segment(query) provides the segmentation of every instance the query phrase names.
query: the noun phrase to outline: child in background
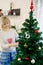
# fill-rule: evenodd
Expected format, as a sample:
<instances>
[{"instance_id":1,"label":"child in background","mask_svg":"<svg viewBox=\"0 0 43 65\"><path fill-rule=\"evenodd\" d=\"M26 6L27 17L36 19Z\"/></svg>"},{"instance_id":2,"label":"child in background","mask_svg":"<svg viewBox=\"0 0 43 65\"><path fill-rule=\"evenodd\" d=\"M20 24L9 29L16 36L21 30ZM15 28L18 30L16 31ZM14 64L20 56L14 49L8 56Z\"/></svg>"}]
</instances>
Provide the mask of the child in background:
<instances>
[{"instance_id":1,"label":"child in background","mask_svg":"<svg viewBox=\"0 0 43 65\"><path fill-rule=\"evenodd\" d=\"M1 50L0 51L0 65L10 65L10 61L11 61L16 57L14 57L16 53L16 46L17 48L19 43L17 42L16 41L18 37L18 35L14 29L11 29L11 27L10 20L5 16L3 16L2 19L2 25L1 26L2 30L0 32L0 38L3 42L4 43L0 43L1 44L0 47L3 49Z\"/></svg>"}]
</instances>

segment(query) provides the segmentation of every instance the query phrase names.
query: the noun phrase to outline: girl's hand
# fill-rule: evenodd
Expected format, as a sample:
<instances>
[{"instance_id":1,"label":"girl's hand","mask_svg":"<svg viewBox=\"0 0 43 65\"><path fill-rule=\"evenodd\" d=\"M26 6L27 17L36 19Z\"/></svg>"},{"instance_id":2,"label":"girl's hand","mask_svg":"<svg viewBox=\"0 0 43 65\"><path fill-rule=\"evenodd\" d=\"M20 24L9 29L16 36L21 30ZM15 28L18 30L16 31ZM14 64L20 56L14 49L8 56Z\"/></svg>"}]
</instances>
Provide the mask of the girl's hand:
<instances>
[{"instance_id":1,"label":"girl's hand","mask_svg":"<svg viewBox=\"0 0 43 65\"><path fill-rule=\"evenodd\" d=\"M18 47L19 43L20 42L16 42L16 43L9 44L9 47Z\"/></svg>"},{"instance_id":2,"label":"girl's hand","mask_svg":"<svg viewBox=\"0 0 43 65\"><path fill-rule=\"evenodd\" d=\"M20 42L16 42L15 44L17 48L19 44L19 43Z\"/></svg>"},{"instance_id":3,"label":"girl's hand","mask_svg":"<svg viewBox=\"0 0 43 65\"><path fill-rule=\"evenodd\" d=\"M15 42L17 43L8 44L0 46L4 49L6 49L12 47L18 47L19 43L20 42Z\"/></svg>"}]
</instances>

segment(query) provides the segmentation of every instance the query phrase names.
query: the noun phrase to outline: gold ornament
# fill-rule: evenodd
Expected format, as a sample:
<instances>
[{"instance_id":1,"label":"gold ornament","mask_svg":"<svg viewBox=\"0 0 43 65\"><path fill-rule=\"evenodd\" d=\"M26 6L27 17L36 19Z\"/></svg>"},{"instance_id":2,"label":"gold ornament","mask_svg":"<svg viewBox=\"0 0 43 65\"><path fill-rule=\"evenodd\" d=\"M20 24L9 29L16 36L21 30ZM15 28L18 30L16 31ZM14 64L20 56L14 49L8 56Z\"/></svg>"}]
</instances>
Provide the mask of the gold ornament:
<instances>
[{"instance_id":1,"label":"gold ornament","mask_svg":"<svg viewBox=\"0 0 43 65\"><path fill-rule=\"evenodd\" d=\"M22 60L20 59L22 58L18 58L18 61Z\"/></svg>"},{"instance_id":2,"label":"gold ornament","mask_svg":"<svg viewBox=\"0 0 43 65\"><path fill-rule=\"evenodd\" d=\"M41 50L41 47L39 45L38 49Z\"/></svg>"},{"instance_id":3,"label":"gold ornament","mask_svg":"<svg viewBox=\"0 0 43 65\"><path fill-rule=\"evenodd\" d=\"M24 47L27 47L27 44L25 42Z\"/></svg>"}]
</instances>

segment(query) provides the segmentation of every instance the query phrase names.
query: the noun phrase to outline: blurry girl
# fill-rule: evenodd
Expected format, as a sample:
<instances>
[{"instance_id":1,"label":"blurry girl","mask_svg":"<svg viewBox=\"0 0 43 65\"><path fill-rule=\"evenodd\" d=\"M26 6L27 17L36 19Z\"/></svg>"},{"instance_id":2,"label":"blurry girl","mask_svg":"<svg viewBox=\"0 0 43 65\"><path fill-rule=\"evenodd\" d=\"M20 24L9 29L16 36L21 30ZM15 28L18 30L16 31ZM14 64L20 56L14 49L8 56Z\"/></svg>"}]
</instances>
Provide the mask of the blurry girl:
<instances>
[{"instance_id":1,"label":"blurry girl","mask_svg":"<svg viewBox=\"0 0 43 65\"><path fill-rule=\"evenodd\" d=\"M5 16L3 16L2 19L2 25L1 26L2 30L0 32L0 38L3 42L4 43L0 43L1 45L0 46L2 49L2 53L0 49L0 51L1 55L0 53L0 65L10 65L10 61L12 61L15 57L16 51L16 47L18 47L18 42L16 42L16 41L18 37L18 35L14 29L11 29L11 27L10 20Z\"/></svg>"}]
</instances>

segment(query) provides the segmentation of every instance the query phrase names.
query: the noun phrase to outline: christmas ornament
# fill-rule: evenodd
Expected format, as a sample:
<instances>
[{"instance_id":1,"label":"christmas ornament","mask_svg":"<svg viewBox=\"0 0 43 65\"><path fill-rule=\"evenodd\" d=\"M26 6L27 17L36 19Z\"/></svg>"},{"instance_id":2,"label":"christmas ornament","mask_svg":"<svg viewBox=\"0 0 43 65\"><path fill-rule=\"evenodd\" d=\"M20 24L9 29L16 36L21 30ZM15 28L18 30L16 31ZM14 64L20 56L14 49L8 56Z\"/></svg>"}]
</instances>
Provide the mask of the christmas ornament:
<instances>
[{"instance_id":1,"label":"christmas ornament","mask_svg":"<svg viewBox=\"0 0 43 65\"><path fill-rule=\"evenodd\" d=\"M38 30L34 30L34 31L37 35L38 31Z\"/></svg>"},{"instance_id":2,"label":"christmas ornament","mask_svg":"<svg viewBox=\"0 0 43 65\"><path fill-rule=\"evenodd\" d=\"M30 38L30 35L27 33L25 33L27 39Z\"/></svg>"},{"instance_id":3,"label":"christmas ornament","mask_svg":"<svg viewBox=\"0 0 43 65\"><path fill-rule=\"evenodd\" d=\"M22 60L20 59L22 58L18 58L18 61Z\"/></svg>"},{"instance_id":4,"label":"christmas ornament","mask_svg":"<svg viewBox=\"0 0 43 65\"><path fill-rule=\"evenodd\" d=\"M7 40L9 44L12 43L12 38L8 38Z\"/></svg>"},{"instance_id":5,"label":"christmas ornament","mask_svg":"<svg viewBox=\"0 0 43 65\"><path fill-rule=\"evenodd\" d=\"M41 50L41 47L39 45L38 49Z\"/></svg>"},{"instance_id":6,"label":"christmas ornament","mask_svg":"<svg viewBox=\"0 0 43 65\"><path fill-rule=\"evenodd\" d=\"M31 6L30 7L31 11L32 11L34 7L33 6L33 0L31 0Z\"/></svg>"},{"instance_id":7,"label":"christmas ornament","mask_svg":"<svg viewBox=\"0 0 43 65\"><path fill-rule=\"evenodd\" d=\"M13 13L13 11L11 9L9 13L11 16Z\"/></svg>"},{"instance_id":8,"label":"christmas ornament","mask_svg":"<svg viewBox=\"0 0 43 65\"><path fill-rule=\"evenodd\" d=\"M33 9L33 5L29 7L31 8L30 9L32 10Z\"/></svg>"},{"instance_id":9,"label":"christmas ornament","mask_svg":"<svg viewBox=\"0 0 43 65\"><path fill-rule=\"evenodd\" d=\"M35 62L34 58L33 60L32 58L31 63L34 64Z\"/></svg>"},{"instance_id":10,"label":"christmas ornament","mask_svg":"<svg viewBox=\"0 0 43 65\"><path fill-rule=\"evenodd\" d=\"M31 59L27 57L27 58L24 59L29 60Z\"/></svg>"},{"instance_id":11,"label":"christmas ornament","mask_svg":"<svg viewBox=\"0 0 43 65\"><path fill-rule=\"evenodd\" d=\"M25 42L24 47L28 48L27 47L27 44Z\"/></svg>"}]
</instances>

